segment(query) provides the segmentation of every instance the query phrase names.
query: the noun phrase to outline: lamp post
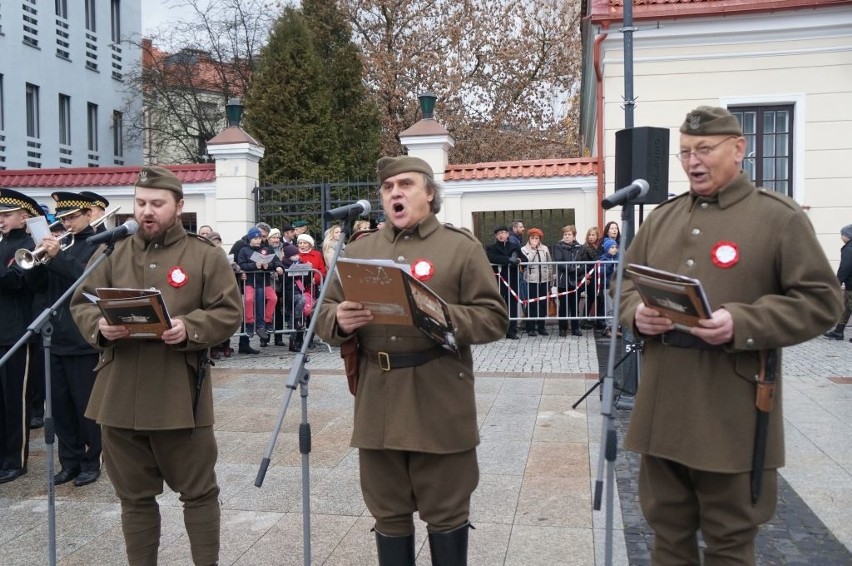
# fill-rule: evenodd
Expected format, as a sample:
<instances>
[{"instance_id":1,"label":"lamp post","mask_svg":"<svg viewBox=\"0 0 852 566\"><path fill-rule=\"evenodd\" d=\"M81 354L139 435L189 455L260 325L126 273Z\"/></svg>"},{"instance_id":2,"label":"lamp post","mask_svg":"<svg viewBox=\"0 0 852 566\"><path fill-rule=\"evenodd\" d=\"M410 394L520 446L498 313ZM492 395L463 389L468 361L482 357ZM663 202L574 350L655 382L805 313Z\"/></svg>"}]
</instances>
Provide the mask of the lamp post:
<instances>
[{"instance_id":1,"label":"lamp post","mask_svg":"<svg viewBox=\"0 0 852 566\"><path fill-rule=\"evenodd\" d=\"M234 98L230 98L225 107L228 127L239 127L244 108L239 98L235 97Z\"/></svg>"},{"instance_id":2,"label":"lamp post","mask_svg":"<svg viewBox=\"0 0 852 566\"><path fill-rule=\"evenodd\" d=\"M434 109L437 97L435 94L430 91L423 91L418 97L422 114L422 119L434 119Z\"/></svg>"}]
</instances>

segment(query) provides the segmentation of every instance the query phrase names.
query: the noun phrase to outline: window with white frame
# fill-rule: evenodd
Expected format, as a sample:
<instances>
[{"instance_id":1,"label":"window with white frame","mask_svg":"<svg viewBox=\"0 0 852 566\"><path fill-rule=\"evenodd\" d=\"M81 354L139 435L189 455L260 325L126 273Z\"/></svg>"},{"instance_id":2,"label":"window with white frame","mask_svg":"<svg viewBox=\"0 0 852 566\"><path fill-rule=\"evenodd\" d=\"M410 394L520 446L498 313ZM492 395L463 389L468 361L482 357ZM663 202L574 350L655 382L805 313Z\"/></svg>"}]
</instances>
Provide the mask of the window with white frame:
<instances>
[{"instance_id":1,"label":"window with white frame","mask_svg":"<svg viewBox=\"0 0 852 566\"><path fill-rule=\"evenodd\" d=\"M33 138L40 138L39 108L39 87L28 83L26 85L26 132L28 137Z\"/></svg>"},{"instance_id":2,"label":"window with white frame","mask_svg":"<svg viewBox=\"0 0 852 566\"><path fill-rule=\"evenodd\" d=\"M96 0L85 0L85 21L86 29L94 33L97 31L96 26L96 9L95 11Z\"/></svg>"},{"instance_id":3,"label":"window with white frame","mask_svg":"<svg viewBox=\"0 0 852 566\"><path fill-rule=\"evenodd\" d=\"M755 185L793 197L793 142L794 106L790 104L767 105L731 106L728 108L741 124L746 142L746 155L742 169L749 174L750 179Z\"/></svg>"},{"instance_id":4,"label":"window with white frame","mask_svg":"<svg viewBox=\"0 0 852 566\"><path fill-rule=\"evenodd\" d=\"M121 39L120 13L120 0L111 0L111 39L113 43L120 43Z\"/></svg>"},{"instance_id":5,"label":"window with white frame","mask_svg":"<svg viewBox=\"0 0 852 566\"><path fill-rule=\"evenodd\" d=\"M98 152L98 106L92 103L88 103L87 108L87 120L88 142L88 150L91 152Z\"/></svg>"},{"instance_id":6,"label":"window with white frame","mask_svg":"<svg viewBox=\"0 0 852 566\"><path fill-rule=\"evenodd\" d=\"M117 157L121 157L124 155L123 150L123 116L121 112L117 111L113 111L112 120L113 146L113 155Z\"/></svg>"},{"instance_id":7,"label":"window with white frame","mask_svg":"<svg viewBox=\"0 0 852 566\"><path fill-rule=\"evenodd\" d=\"M62 145L71 145L71 101L70 96L63 94L59 94L58 102L59 130L59 143Z\"/></svg>"}]
</instances>

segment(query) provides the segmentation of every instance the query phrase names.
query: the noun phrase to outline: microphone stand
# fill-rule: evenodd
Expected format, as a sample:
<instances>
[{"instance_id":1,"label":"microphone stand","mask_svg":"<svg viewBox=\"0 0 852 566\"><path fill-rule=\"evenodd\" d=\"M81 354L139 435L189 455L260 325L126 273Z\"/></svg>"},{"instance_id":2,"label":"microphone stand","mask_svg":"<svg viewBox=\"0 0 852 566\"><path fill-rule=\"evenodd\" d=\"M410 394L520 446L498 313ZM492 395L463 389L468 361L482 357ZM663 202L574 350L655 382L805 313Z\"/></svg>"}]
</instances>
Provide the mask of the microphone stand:
<instances>
[{"instance_id":1,"label":"microphone stand","mask_svg":"<svg viewBox=\"0 0 852 566\"><path fill-rule=\"evenodd\" d=\"M614 399L614 390L613 379L617 346L617 334L615 330L619 322L625 249L619 253L616 269L616 284L613 315L613 329L611 333L608 355L607 370L603 380L601 415L603 417L597 473L594 492L594 510L601 510L604 467L606 461L606 494L604 562L607 566L612 565L614 485L615 463L617 451L617 435L613 413ZM622 207L622 225L626 233L630 225L633 208L626 203Z\"/></svg>"},{"instance_id":2,"label":"microphone stand","mask_svg":"<svg viewBox=\"0 0 852 566\"><path fill-rule=\"evenodd\" d=\"M109 242L101 255L85 269L81 275L56 301L53 305L44 309L33 321L28 327L25 333L19 340L0 360L0 368L4 365L13 354L36 334L41 334L43 344L45 363L45 394L44 439L46 447L48 515L48 564L52 566L56 564L55 488L54 479L55 466L54 461L53 446L55 439L55 429L52 412L51 369L51 338L53 331L52 319L57 313L59 309L85 280L114 250L115 240Z\"/></svg>"},{"instance_id":3,"label":"microphone stand","mask_svg":"<svg viewBox=\"0 0 852 566\"><path fill-rule=\"evenodd\" d=\"M298 384L300 388L302 417L299 429L299 448L301 455L303 531L303 566L311 566L311 544L309 455L311 450L311 431L307 416L307 404L309 373L305 367L307 359L307 350L314 333L315 327L319 316L311 316L311 321L305 333L300 351L296 356L285 386L287 390L280 406L276 424L261 462L254 484L258 489L262 486L278 436L280 433L293 392ZM328 278L333 275L344 241L342 234L336 246L331 263L327 267ZM315 302L317 314L323 303L328 287L326 279L321 287L319 296ZM359 215L358 210L350 212L349 219Z\"/></svg>"}]
</instances>

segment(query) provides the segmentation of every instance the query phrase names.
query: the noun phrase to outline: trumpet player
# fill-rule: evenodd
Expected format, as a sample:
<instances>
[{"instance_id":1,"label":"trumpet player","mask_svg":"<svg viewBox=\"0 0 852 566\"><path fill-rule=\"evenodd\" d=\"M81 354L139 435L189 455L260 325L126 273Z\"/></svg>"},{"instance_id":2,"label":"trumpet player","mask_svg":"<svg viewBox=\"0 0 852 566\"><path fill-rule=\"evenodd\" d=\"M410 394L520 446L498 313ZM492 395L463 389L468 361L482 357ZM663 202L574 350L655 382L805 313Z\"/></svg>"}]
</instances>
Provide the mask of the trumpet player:
<instances>
[{"instance_id":1,"label":"trumpet player","mask_svg":"<svg viewBox=\"0 0 852 566\"><path fill-rule=\"evenodd\" d=\"M33 249L34 243L26 229L26 218L45 215L37 202L23 193L5 188L0 190L0 289L0 310L3 314L4 322L0 326L0 356L4 356L24 334L32 319L33 293L27 285L23 271L14 262L15 251L21 248ZM0 369L0 484L13 481L26 473L28 454L30 410L27 398L28 358L32 349L28 345L16 351Z\"/></svg>"},{"instance_id":2,"label":"trumpet player","mask_svg":"<svg viewBox=\"0 0 852 566\"><path fill-rule=\"evenodd\" d=\"M80 487L94 482L100 477L101 438L100 427L92 420L83 416L95 381L95 368L99 357L97 351L83 339L70 314L69 302L65 302L53 317L53 331L50 365L53 415L58 442L58 455L61 469L54 477L54 484L58 485L74 481L74 485ZM69 192L56 192L51 195L55 202L55 216L62 224L66 234L47 236L40 245L44 250L44 261L37 262L28 272L28 279L34 289L46 292L48 305L52 305L69 289L82 274L96 248L85 240L96 232L91 225L95 199L91 196ZM68 234L72 234L74 239L71 245Z\"/></svg>"},{"instance_id":3,"label":"trumpet player","mask_svg":"<svg viewBox=\"0 0 852 566\"><path fill-rule=\"evenodd\" d=\"M91 215L91 222L97 222L98 220L106 215L106 210L109 206L109 201L104 197L92 191L81 191L80 195L88 198L92 200ZM95 232L100 233L109 229L105 222L101 222L95 228Z\"/></svg>"}]
</instances>

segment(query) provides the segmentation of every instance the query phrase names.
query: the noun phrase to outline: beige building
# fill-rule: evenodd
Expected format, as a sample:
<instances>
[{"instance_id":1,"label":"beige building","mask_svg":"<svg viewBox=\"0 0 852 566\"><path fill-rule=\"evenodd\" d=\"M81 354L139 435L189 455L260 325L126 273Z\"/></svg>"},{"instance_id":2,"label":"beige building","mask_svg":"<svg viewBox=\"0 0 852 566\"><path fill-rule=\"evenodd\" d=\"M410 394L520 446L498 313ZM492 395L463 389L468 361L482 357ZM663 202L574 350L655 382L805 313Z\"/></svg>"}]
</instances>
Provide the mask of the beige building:
<instances>
[{"instance_id":1,"label":"beige building","mask_svg":"<svg viewBox=\"0 0 852 566\"><path fill-rule=\"evenodd\" d=\"M634 5L633 88L636 101L633 125L669 128L671 153L677 149L679 125L688 111L701 104L724 106L739 116L748 140L748 158L745 164L757 184L790 195L807 211L825 251L836 267L839 258L839 229L852 221L852 133L852 2L819 0L666 2L650 0ZM584 145L601 158L607 194L614 189L615 133L625 126L624 100L625 68L621 2L597 1L588 3L588 19L583 31L586 51L582 117ZM669 164L670 192L681 193L689 188L679 162L672 158ZM606 219L619 219L617 208Z\"/></svg>"}]
</instances>

